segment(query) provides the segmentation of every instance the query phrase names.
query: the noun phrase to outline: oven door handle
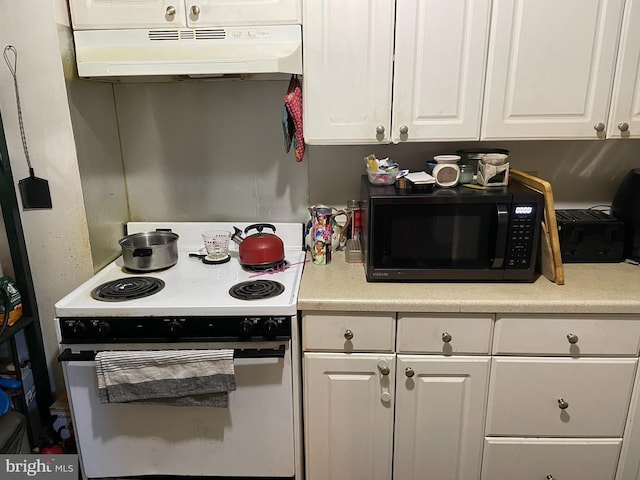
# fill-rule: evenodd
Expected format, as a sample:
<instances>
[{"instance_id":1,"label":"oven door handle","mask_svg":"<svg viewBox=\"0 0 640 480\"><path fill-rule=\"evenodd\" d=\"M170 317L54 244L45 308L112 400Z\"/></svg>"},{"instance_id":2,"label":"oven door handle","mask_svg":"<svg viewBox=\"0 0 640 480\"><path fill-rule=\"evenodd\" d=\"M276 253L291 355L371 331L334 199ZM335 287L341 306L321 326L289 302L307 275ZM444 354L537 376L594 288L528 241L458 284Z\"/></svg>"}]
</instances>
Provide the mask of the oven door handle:
<instances>
[{"instance_id":1,"label":"oven door handle","mask_svg":"<svg viewBox=\"0 0 640 480\"><path fill-rule=\"evenodd\" d=\"M286 352L285 345L280 345L276 348L260 348L234 349L234 358L284 358ZM95 361L96 351L81 351L74 354L71 349L67 348L58 357L58 362L81 361Z\"/></svg>"},{"instance_id":2,"label":"oven door handle","mask_svg":"<svg viewBox=\"0 0 640 480\"><path fill-rule=\"evenodd\" d=\"M506 245L507 245L508 226L509 220L509 213L506 204L496 204L497 224L497 229L495 250L493 262L491 268L502 268L504 263Z\"/></svg>"}]
</instances>

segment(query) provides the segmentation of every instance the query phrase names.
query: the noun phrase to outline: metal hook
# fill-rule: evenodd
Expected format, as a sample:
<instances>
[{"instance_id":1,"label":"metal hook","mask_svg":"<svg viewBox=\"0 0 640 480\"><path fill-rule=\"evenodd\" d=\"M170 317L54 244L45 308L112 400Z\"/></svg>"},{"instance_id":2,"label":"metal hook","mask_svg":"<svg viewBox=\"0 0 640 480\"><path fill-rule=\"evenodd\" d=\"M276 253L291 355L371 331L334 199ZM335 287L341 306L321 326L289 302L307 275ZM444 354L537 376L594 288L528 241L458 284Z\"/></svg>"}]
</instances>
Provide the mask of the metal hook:
<instances>
[{"instance_id":1,"label":"metal hook","mask_svg":"<svg viewBox=\"0 0 640 480\"><path fill-rule=\"evenodd\" d=\"M11 73L15 78L17 70L17 50L13 45L8 45L4 47L3 55L6 63ZM13 53L13 63L9 57L8 52Z\"/></svg>"}]
</instances>

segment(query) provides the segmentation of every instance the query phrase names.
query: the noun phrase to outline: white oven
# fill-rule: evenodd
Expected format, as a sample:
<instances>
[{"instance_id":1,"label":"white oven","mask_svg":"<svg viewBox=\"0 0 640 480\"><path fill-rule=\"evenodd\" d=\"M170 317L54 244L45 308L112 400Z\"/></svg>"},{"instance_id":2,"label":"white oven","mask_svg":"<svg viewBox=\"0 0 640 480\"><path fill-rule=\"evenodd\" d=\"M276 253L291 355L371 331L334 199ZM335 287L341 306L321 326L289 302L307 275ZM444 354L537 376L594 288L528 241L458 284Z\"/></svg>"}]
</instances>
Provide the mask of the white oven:
<instances>
[{"instance_id":1,"label":"white oven","mask_svg":"<svg viewBox=\"0 0 640 480\"><path fill-rule=\"evenodd\" d=\"M222 264L206 264L199 254L203 231L220 228L232 231L236 224L218 223L137 223L128 225L128 234L167 228L179 235L177 264L166 269L144 273L128 271L120 257L56 303L56 327L60 345L60 357L84 479L163 476L274 480L301 478L300 357L297 327L297 296L305 255L302 245L302 224L274 224L284 243L285 257L283 263L265 270L249 270L239 262L238 251L233 244L229 260ZM163 351L165 356L176 350L221 350L233 349L233 365L236 389L228 392L228 405L224 407L126 403L100 403L95 357L99 353L128 351L127 355L143 355L146 350Z\"/></svg>"},{"instance_id":2,"label":"white oven","mask_svg":"<svg viewBox=\"0 0 640 480\"><path fill-rule=\"evenodd\" d=\"M100 404L97 394L94 359L97 348L89 350L84 346L74 354L71 349L65 349L60 357L72 411L76 440L80 446L84 475L89 478L155 475L280 478L294 479L294 439L292 374L290 343L204 345L200 344L126 345L127 349L163 348L236 348L234 363L237 390L229 393L228 408L206 407L180 407L160 405Z\"/></svg>"}]
</instances>

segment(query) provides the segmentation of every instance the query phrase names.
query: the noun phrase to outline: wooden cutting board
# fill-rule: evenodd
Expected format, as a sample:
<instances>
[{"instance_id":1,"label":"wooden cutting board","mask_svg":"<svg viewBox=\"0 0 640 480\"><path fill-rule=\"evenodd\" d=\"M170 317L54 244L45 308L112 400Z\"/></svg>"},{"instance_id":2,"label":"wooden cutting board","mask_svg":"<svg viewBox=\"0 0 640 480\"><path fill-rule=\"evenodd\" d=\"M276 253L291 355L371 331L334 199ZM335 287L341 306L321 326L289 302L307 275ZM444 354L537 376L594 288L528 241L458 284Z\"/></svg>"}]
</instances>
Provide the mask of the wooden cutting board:
<instances>
[{"instance_id":1,"label":"wooden cutting board","mask_svg":"<svg viewBox=\"0 0 640 480\"><path fill-rule=\"evenodd\" d=\"M510 169L511 179L529 187L543 194L545 202L544 217L541 232L541 272L545 277L559 285L564 285L564 277L555 208L551 184L546 181L527 173L514 169Z\"/></svg>"}]
</instances>

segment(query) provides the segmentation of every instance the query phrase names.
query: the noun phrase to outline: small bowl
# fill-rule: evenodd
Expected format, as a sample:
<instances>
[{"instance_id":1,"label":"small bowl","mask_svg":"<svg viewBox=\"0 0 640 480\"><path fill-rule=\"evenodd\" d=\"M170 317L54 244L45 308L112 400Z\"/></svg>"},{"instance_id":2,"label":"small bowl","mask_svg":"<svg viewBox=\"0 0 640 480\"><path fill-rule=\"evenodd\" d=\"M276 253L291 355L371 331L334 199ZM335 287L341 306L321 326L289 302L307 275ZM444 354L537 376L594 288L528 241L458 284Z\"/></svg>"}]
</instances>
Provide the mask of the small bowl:
<instances>
[{"instance_id":1,"label":"small bowl","mask_svg":"<svg viewBox=\"0 0 640 480\"><path fill-rule=\"evenodd\" d=\"M381 170L373 171L367 168L367 172L368 178L370 183L374 185L393 185L396 181L396 176L399 170L397 167L386 170Z\"/></svg>"}]
</instances>

